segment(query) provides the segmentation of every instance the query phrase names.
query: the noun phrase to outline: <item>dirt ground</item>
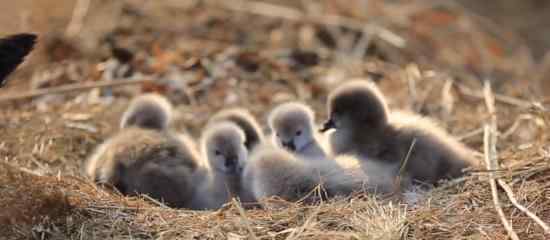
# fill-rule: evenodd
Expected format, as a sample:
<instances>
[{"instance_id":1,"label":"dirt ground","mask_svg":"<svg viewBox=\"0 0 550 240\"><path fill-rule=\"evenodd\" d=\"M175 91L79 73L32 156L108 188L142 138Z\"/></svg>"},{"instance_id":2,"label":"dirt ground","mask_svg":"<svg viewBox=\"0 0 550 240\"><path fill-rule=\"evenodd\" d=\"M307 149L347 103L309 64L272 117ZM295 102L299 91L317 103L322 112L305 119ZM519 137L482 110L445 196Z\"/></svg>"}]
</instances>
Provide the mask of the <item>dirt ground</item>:
<instances>
[{"instance_id":1,"label":"dirt ground","mask_svg":"<svg viewBox=\"0 0 550 240\"><path fill-rule=\"evenodd\" d=\"M1 7L9 10L0 16L0 34L31 30L40 36L37 48L0 93L0 195L0 239L150 239L155 238L216 239L508 239L509 235L495 209L488 178L490 171L478 169L461 182L436 190L414 208L396 201L373 199L367 196L333 201L317 206L306 206L274 201L267 209L242 212L236 203L218 211L206 212L168 209L141 198L126 198L94 186L80 173L83 163L94 147L118 129L118 119L132 97L145 92L158 92L167 96L177 107L174 130L189 133L198 139L203 125L214 112L233 105L249 108L264 125L266 114L273 106L288 100L305 101L315 109L318 122L326 117L324 106L328 92L344 80L356 77L370 78L378 83L393 109L407 109L432 118L478 153L482 164L484 149L484 127L491 119L483 89L486 80L495 94L500 168L497 175L512 187L518 201L548 224L550 220L550 176L547 103L550 98L550 61L543 56L550 47L550 36L543 30L550 21L550 3L533 0L516 7L509 0L491 4L465 0L458 5L448 1L320 1L249 1L228 3L223 1L117 1L93 0L75 34L66 31L76 5L73 0L40 1L26 0L0 3ZM523 239L547 239L550 234L519 210L500 186L499 194L506 218L513 222L513 230ZM150 78L155 80L119 87L90 88L59 94L36 94L32 99L18 94L47 91L66 84L85 85L114 79ZM134 57L128 61L111 49L109 43L131 52Z\"/></svg>"}]
</instances>

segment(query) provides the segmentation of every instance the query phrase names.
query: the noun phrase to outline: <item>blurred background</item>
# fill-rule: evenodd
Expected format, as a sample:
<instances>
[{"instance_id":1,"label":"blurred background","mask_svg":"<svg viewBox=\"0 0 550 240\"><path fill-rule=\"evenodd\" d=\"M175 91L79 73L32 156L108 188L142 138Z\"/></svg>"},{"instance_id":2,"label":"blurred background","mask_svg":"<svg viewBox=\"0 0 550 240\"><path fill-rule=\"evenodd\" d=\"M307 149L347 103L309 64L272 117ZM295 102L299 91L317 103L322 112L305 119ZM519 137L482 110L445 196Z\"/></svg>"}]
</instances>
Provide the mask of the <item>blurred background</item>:
<instances>
[{"instance_id":1,"label":"blurred background","mask_svg":"<svg viewBox=\"0 0 550 240\"><path fill-rule=\"evenodd\" d=\"M0 104L6 116L38 111L56 113L89 108L90 104L103 103L103 108L112 109L113 115L102 112L85 113L116 126L119 112L127 99L143 92L159 92L169 97L174 103L186 105L181 123L196 134L210 114L220 108L234 105L247 107L260 116L274 104L293 99L307 101L323 118L324 100L329 90L344 80L356 77L368 77L378 82L384 92L390 96L390 106L411 110L438 119L458 135L476 128L486 110L479 102L484 82L490 81L500 103L521 109L522 114L536 101L546 105L550 100L550 20L550 2L543 0L510 0L488 1L463 0L447 1L425 0L356 0L350 1L328 0L313 1L273 0L174 0L154 1L132 0L23 0L2 2L3 13L0 17L0 35L22 32L36 32L39 36L37 47L0 92ZM62 94L50 94L49 89L70 84L77 86L115 80L141 80L151 80L115 88L87 88ZM504 117L503 126L512 125L515 120Z\"/></svg>"},{"instance_id":2,"label":"blurred background","mask_svg":"<svg viewBox=\"0 0 550 240\"><path fill-rule=\"evenodd\" d=\"M509 105L524 108L530 106L530 100L546 103L550 94L550 22L550 2L544 0L454 1L407 0L299 1L238 0L232 1L210 0L176 0L154 1L130 0L23 0L19 1L3 1L0 19L0 35L22 32L34 32L40 35L36 49L0 93L1 97L71 84L84 84L105 81L149 78L153 80L122 88L104 88L59 95L49 94L13 101L0 101L4 109L19 109L24 105L30 111L57 111L58 106L103 102L107 99L125 99L143 92L162 92L175 103L190 105L186 123L192 129L199 129L204 119L219 108L232 105L246 106L259 115L278 102L294 99L308 101L323 116L324 97L334 85L352 77L371 77L391 98L390 105L411 110L443 120L449 126L459 123L456 132L463 132L479 123L478 114L484 112L484 107L472 112L470 103L478 103L484 81L492 81L494 91L501 95L500 100ZM464 101L465 105L453 104L457 101Z\"/></svg>"},{"instance_id":3,"label":"blurred background","mask_svg":"<svg viewBox=\"0 0 550 240\"><path fill-rule=\"evenodd\" d=\"M520 1L512 0L483 1L471 0L455 0L456 3L462 5L465 9L488 19L502 28L520 35L531 48L535 57L539 59L543 57L550 44L550 32L546 31L550 25L550 2L543 0L524 0ZM3 1L2 6L5 10L0 17L0 32L4 34L21 31L33 31L41 33L52 33L65 31L68 24L71 19L77 0L22 0L20 1ZM124 13L124 8L134 7L146 12L154 8L158 8L190 4L201 1L176 0L156 1L127 1L90 0L89 12L86 18L86 32L97 34L114 30L120 15ZM277 0L263 0L266 2L296 7L300 7L309 1ZM388 1L372 0L363 2L367 5L371 2L388 2L388 4L398 4L402 2L409 4L416 2L429 2L427 1L398 1L394 0ZM171 18L168 14L165 18ZM368 12L366 6L364 11Z\"/></svg>"},{"instance_id":4,"label":"blurred background","mask_svg":"<svg viewBox=\"0 0 550 240\"><path fill-rule=\"evenodd\" d=\"M288 22L280 22L289 17L285 9L274 9L270 17L269 5L255 9L246 1L221 1L177 0L155 1L125 0L120 1L100 0L22 0L18 1L4 1L0 4L4 10L0 17L0 35L26 31L37 32L40 36L40 42L36 51L25 69L28 76L31 67L72 59L84 59L91 61L109 57L106 38L111 36L125 47L143 50L150 46L138 44L136 39L128 39L134 37L156 41L164 47L171 40L171 48L187 40L207 40L248 47L261 45L266 43L308 45L307 32L311 29L326 47L334 44L334 30L329 35L321 26L311 24L312 20L301 19ZM298 11L308 16L329 14L348 17L364 23L374 24L395 33L409 43L396 49L386 49L387 39L371 44L369 55L379 54L398 64L412 62L453 65L464 64L481 74L490 71L498 79L510 78L510 71L540 83L548 62L545 57L550 45L550 2L543 0L508 0L488 1L466 0L446 1L376 0L337 1L327 0L321 1L265 0L251 2L273 4ZM348 24L340 24L344 32L350 32ZM23 79L9 85L27 85ZM517 72L529 72L528 77ZM312 45L300 48L316 47Z\"/></svg>"}]
</instances>

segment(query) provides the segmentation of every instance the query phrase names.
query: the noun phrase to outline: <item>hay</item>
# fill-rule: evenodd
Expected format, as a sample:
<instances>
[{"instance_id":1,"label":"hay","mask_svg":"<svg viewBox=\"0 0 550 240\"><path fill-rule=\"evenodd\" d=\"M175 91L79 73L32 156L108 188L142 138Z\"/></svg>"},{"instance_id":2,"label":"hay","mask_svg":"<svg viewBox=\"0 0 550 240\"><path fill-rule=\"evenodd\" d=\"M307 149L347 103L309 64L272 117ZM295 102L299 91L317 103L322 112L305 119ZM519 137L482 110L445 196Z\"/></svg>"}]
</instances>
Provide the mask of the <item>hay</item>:
<instances>
[{"instance_id":1,"label":"hay","mask_svg":"<svg viewBox=\"0 0 550 240\"><path fill-rule=\"evenodd\" d=\"M328 18L317 18L314 12L324 8L311 1L311 10L305 11L284 7L272 12L264 11L270 4L252 4L253 8L223 5L206 8L196 0L179 10L186 13L176 16L164 12L177 7L149 5L148 12L135 5L125 10L139 12L120 22L120 28L133 30L118 37L137 46L135 71L162 77L153 83L102 90L87 91L88 87L106 86L95 69L104 64L85 58L62 64L45 64L46 70L35 72L48 76L52 86L64 81L79 80L66 91L62 87L15 94L17 102L3 102L0 119L0 238L17 239L386 239L508 239L511 231L521 239L547 239L550 220L550 156L548 132L550 115L543 104L528 101L532 96L516 86L528 86L522 74L531 71L533 66L517 64L522 49L502 32L483 25L451 4L427 6L409 1L373 4L368 16L361 15L360 6L326 0ZM412 109L439 120L449 131L475 150L482 150L484 123L491 123L491 137L499 139L489 144L492 160L499 163L489 170L482 167L470 170L468 176L446 183L416 199L416 204L406 205L398 199L380 199L360 193L350 198L335 199L315 205L305 205L273 199L264 200L265 209L245 209L235 200L217 211L196 211L171 209L146 197L125 197L94 185L79 173L83 160L99 142L113 132L128 97L144 91L162 92L178 105L175 127L196 137L213 112L231 105L247 107L260 119L274 104L291 99L303 100L311 104L321 120L325 115L324 102L328 91L345 78L372 76L389 97L390 107ZM501 77L491 82L494 110L489 115L482 103L487 98L480 83L481 73L491 72ZM344 50L340 41L370 31L377 31L378 38L358 37L359 47ZM377 20L362 32L356 29L359 20ZM19 99L60 92L67 95L36 98L31 102ZM490 51L480 48L486 39L496 39ZM101 93L112 96L112 104L98 97ZM495 193L498 198L502 216L495 210ZM396 44L391 36L396 36L407 45ZM173 89L184 81L186 89ZM506 231L502 218L511 224ZM207 7L217 1L204 1Z\"/></svg>"},{"instance_id":2,"label":"hay","mask_svg":"<svg viewBox=\"0 0 550 240\"><path fill-rule=\"evenodd\" d=\"M491 192L487 180L489 176L487 172L479 172L465 178L463 184L452 184L435 189L416 205L407 207L399 203L360 195L349 199L336 199L313 206L307 206L275 199L265 199L266 209L245 210L235 201L217 211L200 211L178 210L159 206L145 198L128 198L105 190L77 177L65 177L35 176L4 164L2 172L2 209L9 209L1 215L5 236L24 238L45 234L50 237L80 239L115 238L147 239L151 238L220 239L471 239L475 238L506 239L507 235L493 206ZM550 166L546 158L535 158L505 169L499 177L510 184L518 200L544 221L549 222L550 216ZM548 236L530 217L517 209L507 198L503 192L499 192L504 212L521 239L543 239Z\"/></svg>"}]
</instances>

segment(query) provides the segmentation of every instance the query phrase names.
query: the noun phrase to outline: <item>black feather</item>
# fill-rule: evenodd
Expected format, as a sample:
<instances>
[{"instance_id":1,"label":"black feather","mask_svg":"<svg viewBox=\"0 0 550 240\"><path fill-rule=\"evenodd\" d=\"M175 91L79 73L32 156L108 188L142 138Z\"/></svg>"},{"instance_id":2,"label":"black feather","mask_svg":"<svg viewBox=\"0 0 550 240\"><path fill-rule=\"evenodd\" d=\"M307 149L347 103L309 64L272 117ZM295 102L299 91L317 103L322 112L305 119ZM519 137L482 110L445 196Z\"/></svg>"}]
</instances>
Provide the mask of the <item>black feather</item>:
<instances>
[{"instance_id":1,"label":"black feather","mask_svg":"<svg viewBox=\"0 0 550 240\"><path fill-rule=\"evenodd\" d=\"M26 55L28 55L35 45L37 36L35 34L25 33L17 34L5 37L6 38L0 38L0 87L3 86L8 75L16 69L18 65L22 63Z\"/></svg>"}]
</instances>

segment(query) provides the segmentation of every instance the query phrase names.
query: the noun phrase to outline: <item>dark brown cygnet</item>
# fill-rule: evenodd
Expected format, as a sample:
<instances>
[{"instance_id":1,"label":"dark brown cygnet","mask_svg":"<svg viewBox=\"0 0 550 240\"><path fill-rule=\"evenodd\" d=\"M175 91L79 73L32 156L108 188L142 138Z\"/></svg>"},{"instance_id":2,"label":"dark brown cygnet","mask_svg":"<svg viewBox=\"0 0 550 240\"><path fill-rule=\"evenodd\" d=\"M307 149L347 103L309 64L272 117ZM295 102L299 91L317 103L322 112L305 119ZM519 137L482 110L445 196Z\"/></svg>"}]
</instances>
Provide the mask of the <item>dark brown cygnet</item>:
<instances>
[{"instance_id":1,"label":"dark brown cygnet","mask_svg":"<svg viewBox=\"0 0 550 240\"><path fill-rule=\"evenodd\" d=\"M463 169L473 165L475 161L472 151L452 137L439 127L430 119L413 114L389 111L383 95L374 84L366 81L350 81L335 89L329 96L327 106L329 117L321 130L323 132L334 129L330 136L331 147L335 154L350 154L360 157L368 170L370 164L376 166L380 172L386 171L396 176L410 149L411 153L404 167L403 176L415 183L432 185L443 179L455 178L463 175Z\"/></svg>"}]
</instances>

